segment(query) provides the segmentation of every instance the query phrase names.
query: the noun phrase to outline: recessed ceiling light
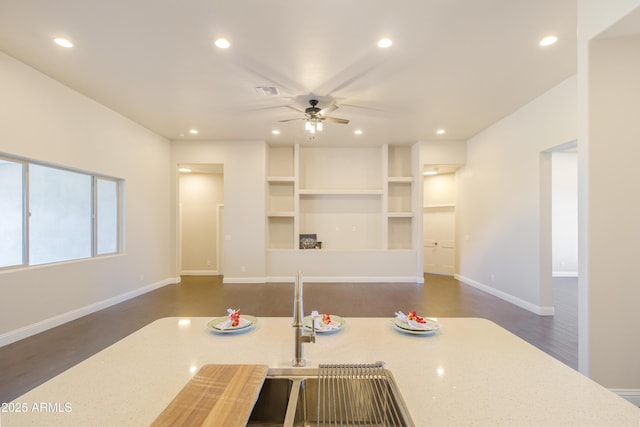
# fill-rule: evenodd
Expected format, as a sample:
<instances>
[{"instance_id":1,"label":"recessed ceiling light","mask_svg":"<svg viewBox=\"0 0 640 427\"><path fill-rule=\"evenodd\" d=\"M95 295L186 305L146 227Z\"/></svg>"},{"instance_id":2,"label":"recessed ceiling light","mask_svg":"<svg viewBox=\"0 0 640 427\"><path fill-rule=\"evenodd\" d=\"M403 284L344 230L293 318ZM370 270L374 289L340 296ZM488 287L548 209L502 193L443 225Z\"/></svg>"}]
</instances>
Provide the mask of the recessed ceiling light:
<instances>
[{"instance_id":1,"label":"recessed ceiling light","mask_svg":"<svg viewBox=\"0 0 640 427\"><path fill-rule=\"evenodd\" d=\"M358 129L354 131L354 134L359 135L363 134L363 131L359 129Z\"/></svg>"},{"instance_id":2,"label":"recessed ceiling light","mask_svg":"<svg viewBox=\"0 0 640 427\"><path fill-rule=\"evenodd\" d=\"M58 37L60 38L55 38L54 41L56 44L62 47L69 48L73 47L73 43L67 39Z\"/></svg>"},{"instance_id":3,"label":"recessed ceiling light","mask_svg":"<svg viewBox=\"0 0 640 427\"><path fill-rule=\"evenodd\" d=\"M557 42L558 38L556 36L550 35L551 36L544 37L539 43L540 46L544 47L552 45Z\"/></svg>"},{"instance_id":4,"label":"recessed ceiling light","mask_svg":"<svg viewBox=\"0 0 640 427\"><path fill-rule=\"evenodd\" d=\"M381 48L387 48L391 46L393 41L388 38L383 38L379 40L377 45Z\"/></svg>"},{"instance_id":5,"label":"recessed ceiling light","mask_svg":"<svg viewBox=\"0 0 640 427\"><path fill-rule=\"evenodd\" d=\"M215 45L219 48L224 49L226 49L230 47L230 43L227 39L223 38L220 38L215 41Z\"/></svg>"},{"instance_id":6,"label":"recessed ceiling light","mask_svg":"<svg viewBox=\"0 0 640 427\"><path fill-rule=\"evenodd\" d=\"M273 129L271 133L275 135L279 135L280 133L280 131L276 129Z\"/></svg>"},{"instance_id":7,"label":"recessed ceiling light","mask_svg":"<svg viewBox=\"0 0 640 427\"><path fill-rule=\"evenodd\" d=\"M178 172L188 173L193 171L189 168L186 168L182 167L178 169L180 171Z\"/></svg>"},{"instance_id":8,"label":"recessed ceiling light","mask_svg":"<svg viewBox=\"0 0 640 427\"><path fill-rule=\"evenodd\" d=\"M191 129L190 131L189 129L189 133L195 135L199 133L200 132L196 129Z\"/></svg>"},{"instance_id":9,"label":"recessed ceiling light","mask_svg":"<svg viewBox=\"0 0 640 427\"><path fill-rule=\"evenodd\" d=\"M439 135L445 134L445 130L444 129L440 129L435 132Z\"/></svg>"},{"instance_id":10,"label":"recessed ceiling light","mask_svg":"<svg viewBox=\"0 0 640 427\"><path fill-rule=\"evenodd\" d=\"M434 169L425 171L424 172L423 174L428 176L429 175L434 175L438 174L438 170L437 169Z\"/></svg>"}]
</instances>

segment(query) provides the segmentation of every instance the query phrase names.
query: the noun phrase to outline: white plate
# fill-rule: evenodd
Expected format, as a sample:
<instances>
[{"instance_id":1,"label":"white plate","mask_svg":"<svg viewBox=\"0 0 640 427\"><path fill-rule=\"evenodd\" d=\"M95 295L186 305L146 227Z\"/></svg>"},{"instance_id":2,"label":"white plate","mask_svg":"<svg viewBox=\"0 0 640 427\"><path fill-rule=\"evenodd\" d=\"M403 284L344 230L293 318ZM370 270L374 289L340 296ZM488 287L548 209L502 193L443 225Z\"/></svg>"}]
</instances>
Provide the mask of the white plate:
<instances>
[{"instance_id":1,"label":"white plate","mask_svg":"<svg viewBox=\"0 0 640 427\"><path fill-rule=\"evenodd\" d=\"M335 328L327 329L323 329L321 321L321 327L314 330L318 333L329 333L336 332L342 329L346 322L343 318L337 315L330 314L331 324ZM312 330L312 320L311 316L304 316L304 327L309 330Z\"/></svg>"},{"instance_id":2,"label":"white plate","mask_svg":"<svg viewBox=\"0 0 640 427\"><path fill-rule=\"evenodd\" d=\"M412 335L425 336L429 336L435 334L439 331L439 329L433 330L423 330L407 329L400 327L393 322L392 321L392 325L394 329L401 333Z\"/></svg>"},{"instance_id":3,"label":"white plate","mask_svg":"<svg viewBox=\"0 0 640 427\"><path fill-rule=\"evenodd\" d=\"M231 326L225 329L221 329L216 326L229 318L229 316L224 316L215 318L208 322L207 326L209 330L218 333L227 333L225 334L244 332L254 327L257 322L257 318L251 315L241 314L240 318L249 322L243 325L239 325L235 327Z\"/></svg>"},{"instance_id":4,"label":"white plate","mask_svg":"<svg viewBox=\"0 0 640 427\"><path fill-rule=\"evenodd\" d=\"M428 318L423 318L427 322L426 324L428 328L423 329L421 328L417 328L411 327L408 323L397 318L393 318L392 321L394 325L398 328L408 332L429 333L437 332L440 328L439 324L436 320Z\"/></svg>"}]
</instances>

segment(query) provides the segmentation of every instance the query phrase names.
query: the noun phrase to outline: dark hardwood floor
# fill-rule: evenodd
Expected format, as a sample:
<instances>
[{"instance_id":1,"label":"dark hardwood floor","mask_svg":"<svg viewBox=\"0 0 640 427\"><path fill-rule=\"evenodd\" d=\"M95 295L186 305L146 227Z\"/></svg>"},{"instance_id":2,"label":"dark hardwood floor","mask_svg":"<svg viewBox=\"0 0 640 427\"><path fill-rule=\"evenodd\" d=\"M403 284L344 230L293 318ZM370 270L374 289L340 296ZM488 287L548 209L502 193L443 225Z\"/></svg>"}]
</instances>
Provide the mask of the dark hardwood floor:
<instances>
[{"instance_id":1,"label":"dark hardwood floor","mask_svg":"<svg viewBox=\"0 0 640 427\"><path fill-rule=\"evenodd\" d=\"M228 307L239 308L245 313L260 316L292 316L293 284L280 283L223 285L220 277L195 277L185 276L180 284L167 286L6 346L0 348L0 402L8 402L144 326L159 318L173 316L224 316ZM305 308L307 312L315 309L351 317L392 317L396 310L414 310L431 317L483 317L493 321L571 367L577 370L577 279L554 279L554 303L557 315L550 317L541 317L459 282L449 276L425 275L425 284L397 283L305 283Z\"/></svg>"}]
</instances>

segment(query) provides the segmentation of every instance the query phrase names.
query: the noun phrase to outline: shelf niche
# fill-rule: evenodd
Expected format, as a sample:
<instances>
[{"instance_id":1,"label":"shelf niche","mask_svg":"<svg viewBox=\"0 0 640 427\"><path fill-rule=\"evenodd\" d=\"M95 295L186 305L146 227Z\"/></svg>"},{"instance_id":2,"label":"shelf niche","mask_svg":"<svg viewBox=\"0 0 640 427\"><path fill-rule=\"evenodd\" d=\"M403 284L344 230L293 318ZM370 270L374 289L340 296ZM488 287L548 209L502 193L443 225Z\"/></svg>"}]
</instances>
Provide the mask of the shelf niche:
<instances>
[{"instance_id":1,"label":"shelf niche","mask_svg":"<svg viewBox=\"0 0 640 427\"><path fill-rule=\"evenodd\" d=\"M267 219L268 227L268 249L287 249L289 250L294 249L294 217L276 216L272 216Z\"/></svg>"},{"instance_id":2,"label":"shelf niche","mask_svg":"<svg viewBox=\"0 0 640 427\"><path fill-rule=\"evenodd\" d=\"M270 146L268 152L267 173L269 177L285 177L290 178L293 182L295 173L295 154L293 146Z\"/></svg>"},{"instance_id":3,"label":"shelf niche","mask_svg":"<svg viewBox=\"0 0 640 427\"><path fill-rule=\"evenodd\" d=\"M411 182L394 182L390 181L388 184L388 212L393 213L412 213L412 186Z\"/></svg>"},{"instance_id":4,"label":"shelf niche","mask_svg":"<svg viewBox=\"0 0 640 427\"><path fill-rule=\"evenodd\" d=\"M391 179L395 177L413 177L412 158L412 146L388 146L388 177Z\"/></svg>"},{"instance_id":5,"label":"shelf niche","mask_svg":"<svg viewBox=\"0 0 640 427\"><path fill-rule=\"evenodd\" d=\"M271 214L275 213L286 212L293 213L295 204L294 193L294 182L270 181L268 184L268 207L267 212Z\"/></svg>"},{"instance_id":6,"label":"shelf niche","mask_svg":"<svg viewBox=\"0 0 640 427\"><path fill-rule=\"evenodd\" d=\"M413 249L412 238L412 234L413 226L411 217L388 217L388 250L404 250Z\"/></svg>"}]
</instances>

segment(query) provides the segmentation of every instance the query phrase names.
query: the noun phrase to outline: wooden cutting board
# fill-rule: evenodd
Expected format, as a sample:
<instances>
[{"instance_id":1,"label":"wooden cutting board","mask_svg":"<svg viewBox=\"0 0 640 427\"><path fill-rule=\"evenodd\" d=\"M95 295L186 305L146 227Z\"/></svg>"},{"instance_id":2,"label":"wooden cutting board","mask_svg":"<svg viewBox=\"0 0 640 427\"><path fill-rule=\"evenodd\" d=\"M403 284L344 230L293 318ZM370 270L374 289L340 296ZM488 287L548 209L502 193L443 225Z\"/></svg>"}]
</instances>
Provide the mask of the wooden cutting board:
<instances>
[{"instance_id":1,"label":"wooden cutting board","mask_svg":"<svg viewBox=\"0 0 640 427\"><path fill-rule=\"evenodd\" d=\"M152 424L152 426L201 426L220 427L245 426L264 382L268 369L266 365L219 365L209 364L203 366L185 386Z\"/></svg>"}]
</instances>

